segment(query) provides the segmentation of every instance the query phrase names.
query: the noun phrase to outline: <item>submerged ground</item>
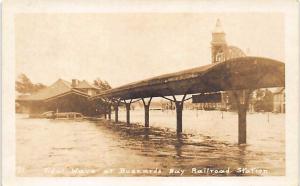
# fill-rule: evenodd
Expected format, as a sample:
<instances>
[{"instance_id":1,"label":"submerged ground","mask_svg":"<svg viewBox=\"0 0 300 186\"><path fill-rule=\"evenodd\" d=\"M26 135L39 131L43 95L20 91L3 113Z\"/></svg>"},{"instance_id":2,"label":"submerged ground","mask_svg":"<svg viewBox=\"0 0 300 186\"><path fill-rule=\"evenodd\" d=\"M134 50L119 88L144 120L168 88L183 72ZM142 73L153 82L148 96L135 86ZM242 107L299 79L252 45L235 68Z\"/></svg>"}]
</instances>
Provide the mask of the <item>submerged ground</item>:
<instances>
[{"instance_id":1,"label":"submerged ground","mask_svg":"<svg viewBox=\"0 0 300 186\"><path fill-rule=\"evenodd\" d=\"M176 125L175 121L176 115L174 111L160 111L154 110L150 111L150 129L143 128L143 110L132 110L131 115L132 125L128 126L123 123L115 124L106 120L94 121L75 121L40 119L30 119L25 115L16 115L16 166L17 176L240 176L260 176L285 175L285 133L284 114L269 114L263 113L248 114L247 121L247 145L237 146L237 113L223 112L223 119L221 111L194 111L186 110L183 114L183 123L184 133L176 136L175 129ZM121 111L119 119L125 121L125 113Z\"/></svg>"}]
</instances>

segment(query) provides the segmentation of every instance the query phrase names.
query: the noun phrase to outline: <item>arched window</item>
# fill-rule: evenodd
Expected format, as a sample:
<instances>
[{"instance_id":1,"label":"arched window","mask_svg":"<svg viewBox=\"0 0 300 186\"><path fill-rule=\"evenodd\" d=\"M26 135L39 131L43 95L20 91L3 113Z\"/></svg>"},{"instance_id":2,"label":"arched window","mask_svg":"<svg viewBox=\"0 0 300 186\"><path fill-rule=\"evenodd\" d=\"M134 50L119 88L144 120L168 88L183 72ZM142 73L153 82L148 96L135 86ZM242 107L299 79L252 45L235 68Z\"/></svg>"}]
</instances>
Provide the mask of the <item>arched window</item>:
<instances>
[{"instance_id":1,"label":"arched window","mask_svg":"<svg viewBox=\"0 0 300 186\"><path fill-rule=\"evenodd\" d=\"M223 62L224 60L224 55L223 51L218 51L216 55L216 62Z\"/></svg>"}]
</instances>

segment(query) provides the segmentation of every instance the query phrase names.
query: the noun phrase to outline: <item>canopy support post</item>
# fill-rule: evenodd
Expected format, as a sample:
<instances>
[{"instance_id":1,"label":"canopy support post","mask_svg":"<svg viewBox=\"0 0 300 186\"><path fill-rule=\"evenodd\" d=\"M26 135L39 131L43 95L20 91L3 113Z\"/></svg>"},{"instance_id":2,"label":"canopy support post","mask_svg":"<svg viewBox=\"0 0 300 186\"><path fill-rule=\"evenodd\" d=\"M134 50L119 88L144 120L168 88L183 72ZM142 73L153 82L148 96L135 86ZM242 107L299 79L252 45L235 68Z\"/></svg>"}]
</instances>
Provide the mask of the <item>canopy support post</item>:
<instances>
[{"instance_id":1,"label":"canopy support post","mask_svg":"<svg viewBox=\"0 0 300 186\"><path fill-rule=\"evenodd\" d=\"M111 120L111 103L109 103L108 106L108 119Z\"/></svg>"},{"instance_id":2,"label":"canopy support post","mask_svg":"<svg viewBox=\"0 0 300 186\"><path fill-rule=\"evenodd\" d=\"M238 143L239 145L244 144L246 144L247 140L247 119L246 121L247 115L247 111L249 104L250 96L253 90L244 90L237 92L238 91L233 91L233 95L234 95L237 106L238 111Z\"/></svg>"},{"instance_id":3,"label":"canopy support post","mask_svg":"<svg viewBox=\"0 0 300 186\"><path fill-rule=\"evenodd\" d=\"M239 108L238 113L238 144L246 144L247 132L246 118L247 112L247 108L245 106L241 106L243 107Z\"/></svg>"},{"instance_id":4,"label":"canopy support post","mask_svg":"<svg viewBox=\"0 0 300 186\"><path fill-rule=\"evenodd\" d=\"M115 123L118 123L118 109L120 101L121 100L118 100L113 103L113 104L115 115Z\"/></svg>"},{"instance_id":5,"label":"canopy support post","mask_svg":"<svg viewBox=\"0 0 300 186\"><path fill-rule=\"evenodd\" d=\"M107 119L107 105L104 112L104 118Z\"/></svg>"},{"instance_id":6,"label":"canopy support post","mask_svg":"<svg viewBox=\"0 0 300 186\"><path fill-rule=\"evenodd\" d=\"M163 96L162 97L175 103L176 111L176 123L177 125L176 130L177 134L181 134L182 132L182 117L183 105L186 100L187 100L189 99L185 99L186 95L185 93L181 101L176 100L176 99L175 95L172 95L173 99L173 100Z\"/></svg>"},{"instance_id":7,"label":"canopy support post","mask_svg":"<svg viewBox=\"0 0 300 186\"><path fill-rule=\"evenodd\" d=\"M175 101L176 110L177 128L176 130L178 134L181 133L182 133L182 117L183 105L184 101Z\"/></svg>"},{"instance_id":8,"label":"canopy support post","mask_svg":"<svg viewBox=\"0 0 300 186\"><path fill-rule=\"evenodd\" d=\"M181 101L177 101L175 96L173 94L173 98L175 103L176 110L177 128L176 130L177 134L181 134L182 132L182 116L183 106L185 99L186 95L185 93Z\"/></svg>"},{"instance_id":9,"label":"canopy support post","mask_svg":"<svg viewBox=\"0 0 300 186\"><path fill-rule=\"evenodd\" d=\"M126 119L127 125L130 125L130 108L132 101L132 100L131 98L130 102L126 102L125 98L124 101L124 102L126 109Z\"/></svg>"},{"instance_id":10,"label":"canopy support post","mask_svg":"<svg viewBox=\"0 0 300 186\"><path fill-rule=\"evenodd\" d=\"M145 101L143 97L142 99L143 103L145 112L145 127L148 128L149 128L149 115L150 105L152 98L151 96L149 101L148 99L148 102Z\"/></svg>"}]
</instances>

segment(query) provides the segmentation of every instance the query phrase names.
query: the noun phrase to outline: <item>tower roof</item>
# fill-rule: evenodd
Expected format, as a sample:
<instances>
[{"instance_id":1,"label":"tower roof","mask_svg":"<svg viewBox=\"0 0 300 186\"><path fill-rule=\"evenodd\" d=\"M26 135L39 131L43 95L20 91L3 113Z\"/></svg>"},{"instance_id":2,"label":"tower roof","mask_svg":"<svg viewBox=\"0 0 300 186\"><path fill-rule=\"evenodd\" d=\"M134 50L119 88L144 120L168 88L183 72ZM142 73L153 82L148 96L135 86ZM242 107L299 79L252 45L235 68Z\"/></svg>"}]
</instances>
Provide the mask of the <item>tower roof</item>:
<instances>
[{"instance_id":1,"label":"tower roof","mask_svg":"<svg viewBox=\"0 0 300 186\"><path fill-rule=\"evenodd\" d=\"M216 25L213 31L213 33L224 33L221 23L220 19L217 19Z\"/></svg>"}]
</instances>

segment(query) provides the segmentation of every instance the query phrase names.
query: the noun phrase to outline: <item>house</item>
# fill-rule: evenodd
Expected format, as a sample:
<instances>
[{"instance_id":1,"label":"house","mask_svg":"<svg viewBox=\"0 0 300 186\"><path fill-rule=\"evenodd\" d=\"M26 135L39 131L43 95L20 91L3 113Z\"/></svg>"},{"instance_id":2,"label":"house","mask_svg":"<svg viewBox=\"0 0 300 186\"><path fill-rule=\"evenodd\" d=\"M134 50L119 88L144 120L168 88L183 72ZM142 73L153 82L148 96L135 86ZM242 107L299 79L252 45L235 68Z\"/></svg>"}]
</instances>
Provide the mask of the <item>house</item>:
<instances>
[{"instance_id":1,"label":"house","mask_svg":"<svg viewBox=\"0 0 300 186\"><path fill-rule=\"evenodd\" d=\"M101 105L98 104L89 100L90 97L95 95L100 92L99 88L98 88L84 80L81 81L74 79L70 82L66 81L62 79L58 79L55 83L33 94L24 96L19 96L16 100L17 104L27 108L29 114L33 115L36 114L40 114L47 111L62 112L78 112L84 115L98 115L101 111Z\"/></svg>"},{"instance_id":2,"label":"house","mask_svg":"<svg viewBox=\"0 0 300 186\"><path fill-rule=\"evenodd\" d=\"M73 79L72 82L71 86L76 90L83 92L89 95L89 96L93 96L99 93L99 88L98 88L91 84L86 81L87 80L80 81Z\"/></svg>"}]
</instances>

